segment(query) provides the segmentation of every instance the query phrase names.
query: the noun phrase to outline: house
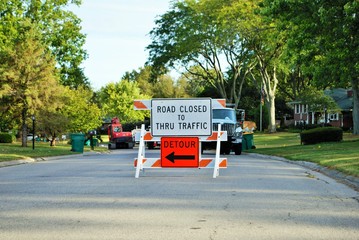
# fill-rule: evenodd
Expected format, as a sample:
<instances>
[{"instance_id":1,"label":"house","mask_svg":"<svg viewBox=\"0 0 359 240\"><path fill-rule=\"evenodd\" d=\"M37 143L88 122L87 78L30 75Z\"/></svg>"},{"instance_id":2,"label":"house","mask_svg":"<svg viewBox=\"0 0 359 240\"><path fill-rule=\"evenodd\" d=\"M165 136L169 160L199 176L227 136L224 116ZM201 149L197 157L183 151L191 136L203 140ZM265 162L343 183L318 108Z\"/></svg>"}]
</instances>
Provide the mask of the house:
<instances>
[{"instance_id":1,"label":"house","mask_svg":"<svg viewBox=\"0 0 359 240\"><path fill-rule=\"evenodd\" d=\"M345 129L349 129L353 127L353 119L352 115L353 107L353 91L347 89L339 88L337 89L329 90L325 90L324 93L329 96L332 97L341 109L341 111L334 113L329 112L325 109L323 109L323 112L311 112L308 105L303 104L299 101L296 101L289 103L294 106L294 125L305 124L328 124L335 127L341 127Z\"/></svg>"}]
</instances>

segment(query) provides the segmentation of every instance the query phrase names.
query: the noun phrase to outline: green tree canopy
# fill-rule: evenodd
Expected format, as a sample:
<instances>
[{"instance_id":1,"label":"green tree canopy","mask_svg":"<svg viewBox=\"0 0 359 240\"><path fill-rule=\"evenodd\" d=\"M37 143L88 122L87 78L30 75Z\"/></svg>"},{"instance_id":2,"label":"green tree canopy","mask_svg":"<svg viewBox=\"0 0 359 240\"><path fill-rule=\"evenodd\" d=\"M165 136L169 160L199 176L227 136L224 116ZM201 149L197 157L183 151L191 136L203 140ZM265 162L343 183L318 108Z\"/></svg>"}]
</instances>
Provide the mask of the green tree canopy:
<instances>
[{"instance_id":1,"label":"green tree canopy","mask_svg":"<svg viewBox=\"0 0 359 240\"><path fill-rule=\"evenodd\" d=\"M150 97L140 93L140 90L138 86L137 82L131 82L124 79L117 83L111 83L101 88L98 94L100 104L103 116L107 118L118 117L122 123L124 123L144 120L145 117L149 117L149 111L138 111L134 110L134 99L150 99Z\"/></svg>"},{"instance_id":2,"label":"green tree canopy","mask_svg":"<svg viewBox=\"0 0 359 240\"><path fill-rule=\"evenodd\" d=\"M48 49L43 43L39 37L41 36L37 27L28 21L20 21L18 29L18 34L12 45L3 48L0 54L0 103L4 111L1 113L5 119L16 121L11 125L21 125L22 133L22 146L26 146L27 124L31 116L36 114L38 109L48 106L52 103L52 99L58 95L58 75L55 66L55 61Z\"/></svg>"},{"instance_id":3,"label":"green tree canopy","mask_svg":"<svg viewBox=\"0 0 359 240\"><path fill-rule=\"evenodd\" d=\"M359 2L356 0L343 0L331 1L321 0L317 1L305 0L296 1L276 0L265 0L265 4L271 17L278 19L281 24L278 27L286 30L288 39L288 47L292 53L303 66L304 73L312 75L316 85L322 87L351 87L353 91L353 97L354 105L353 112L354 134L359 134L359 47L359 33L358 29L359 23Z\"/></svg>"},{"instance_id":4,"label":"green tree canopy","mask_svg":"<svg viewBox=\"0 0 359 240\"><path fill-rule=\"evenodd\" d=\"M148 63L152 65L155 70L160 71L168 67L174 67L178 64L192 74L207 81L211 85L219 92L222 97L233 103L238 104L240 97L241 86L246 76L253 66L250 56L253 53L244 47L246 40L241 36L237 25L242 23L245 18L244 13L248 11L249 4L244 4L237 8L236 15L228 20L225 10L237 1L210 0L194 1L188 0L180 1L174 2L171 10L161 16L156 22L156 26L150 33L153 42L147 47L150 51L150 55ZM229 70L233 73L230 75L226 74Z\"/></svg>"},{"instance_id":5,"label":"green tree canopy","mask_svg":"<svg viewBox=\"0 0 359 240\"><path fill-rule=\"evenodd\" d=\"M49 0L45 1L39 0L15 0L11 1L1 1L0 6L0 51L6 47L10 47L16 39L18 34L19 26L22 22L29 21L39 29L40 39L52 53L56 60L56 67L59 68L61 84L76 88L81 85L89 85L87 78L86 78L80 65L87 56L86 52L83 48L85 41L85 35L81 33L80 19L75 14L68 10L68 5L73 4L80 5L82 0Z\"/></svg>"},{"instance_id":6,"label":"green tree canopy","mask_svg":"<svg viewBox=\"0 0 359 240\"><path fill-rule=\"evenodd\" d=\"M85 87L80 87L77 89L72 89L66 86L64 93L65 100L65 104L61 110L62 115L68 119L68 131L76 133L77 132L81 132L86 133L90 130L96 129L102 125L102 112L98 105L93 102L93 92Z\"/></svg>"}]
</instances>

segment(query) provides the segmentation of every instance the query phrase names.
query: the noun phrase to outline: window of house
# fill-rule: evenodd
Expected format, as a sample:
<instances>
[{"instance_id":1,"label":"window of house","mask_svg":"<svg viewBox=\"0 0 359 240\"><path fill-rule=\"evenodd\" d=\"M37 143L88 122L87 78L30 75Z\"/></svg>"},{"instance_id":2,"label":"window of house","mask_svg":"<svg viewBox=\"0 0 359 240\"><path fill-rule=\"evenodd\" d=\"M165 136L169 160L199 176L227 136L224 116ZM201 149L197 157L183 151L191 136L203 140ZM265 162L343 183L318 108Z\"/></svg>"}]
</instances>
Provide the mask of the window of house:
<instances>
[{"instance_id":1,"label":"window of house","mask_svg":"<svg viewBox=\"0 0 359 240\"><path fill-rule=\"evenodd\" d=\"M330 114L329 115L329 120L333 120L331 121L335 120L339 120L339 114L337 113L332 113Z\"/></svg>"},{"instance_id":2,"label":"window of house","mask_svg":"<svg viewBox=\"0 0 359 240\"><path fill-rule=\"evenodd\" d=\"M302 105L303 107L302 106L303 112L303 113L307 113L308 111L308 105Z\"/></svg>"},{"instance_id":3,"label":"window of house","mask_svg":"<svg viewBox=\"0 0 359 240\"><path fill-rule=\"evenodd\" d=\"M303 113L307 113L308 111L308 105L298 104L296 104L295 107L295 112L296 114Z\"/></svg>"}]
</instances>

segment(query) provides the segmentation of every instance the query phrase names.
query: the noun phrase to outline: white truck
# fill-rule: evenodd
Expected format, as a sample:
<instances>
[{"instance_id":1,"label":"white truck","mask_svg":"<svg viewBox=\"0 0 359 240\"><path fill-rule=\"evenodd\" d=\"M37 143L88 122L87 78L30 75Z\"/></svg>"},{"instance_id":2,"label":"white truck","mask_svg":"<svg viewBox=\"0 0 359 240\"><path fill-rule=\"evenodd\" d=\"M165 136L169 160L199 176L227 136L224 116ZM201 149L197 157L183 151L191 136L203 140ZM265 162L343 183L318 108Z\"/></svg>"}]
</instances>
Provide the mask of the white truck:
<instances>
[{"instance_id":1,"label":"white truck","mask_svg":"<svg viewBox=\"0 0 359 240\"><path fill-rule=\"evenodd\" d=\"M221 154L229 154L232 150L236 155L240 155L242 151L242 140L243 132L241 124L244 120L244 116L245 112L243 109L236 109L226 107L228 108L213 109L212 120L213 127L213 131L218 131L218 124L221 124L221 131L227 131L228 141L221 141ZM216 149L216 142L202 142L202 151L208 149Z\"/></svg>"}]
</instances>

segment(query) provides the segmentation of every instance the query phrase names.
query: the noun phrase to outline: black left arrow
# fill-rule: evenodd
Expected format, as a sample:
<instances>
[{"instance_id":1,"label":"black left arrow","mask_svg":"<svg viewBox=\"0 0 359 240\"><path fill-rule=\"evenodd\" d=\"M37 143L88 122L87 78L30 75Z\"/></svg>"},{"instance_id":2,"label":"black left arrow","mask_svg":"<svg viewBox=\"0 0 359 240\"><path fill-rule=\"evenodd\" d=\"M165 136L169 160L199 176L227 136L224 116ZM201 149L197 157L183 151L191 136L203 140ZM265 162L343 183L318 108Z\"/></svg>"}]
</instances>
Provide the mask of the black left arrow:
<instances>
[{"instance_id":1,"label":"black left arrow","mask_svg":"<svg viewBox=\"0 0 359 240\"><path fill-rule=\"evenodd\" d=\"M195 160L195 156L193 155L175 155L175 152L173 152L169 154L166 157L167 159L173 163L175 163L175 160Z\"/></svg>"}]
</instances>

